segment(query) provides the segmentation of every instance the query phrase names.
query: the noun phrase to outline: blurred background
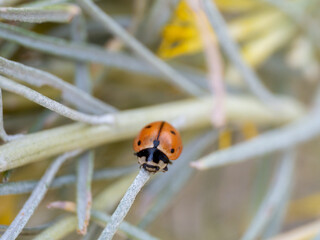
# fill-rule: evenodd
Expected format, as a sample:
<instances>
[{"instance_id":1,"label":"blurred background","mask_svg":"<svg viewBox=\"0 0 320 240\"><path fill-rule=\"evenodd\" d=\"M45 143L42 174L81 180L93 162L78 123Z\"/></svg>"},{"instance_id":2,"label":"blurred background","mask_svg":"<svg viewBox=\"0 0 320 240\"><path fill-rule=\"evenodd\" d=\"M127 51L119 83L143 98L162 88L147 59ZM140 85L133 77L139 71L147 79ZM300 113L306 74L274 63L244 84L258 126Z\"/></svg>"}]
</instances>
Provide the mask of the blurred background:
<instances>
[{"instance_id":1,"label":"blurred background","mask_svg":"<svg viewBox=\"0 0 320 240\"><path fill-rule=\"evenodd\" d=\"M159 239L215 239L219 240L248 239L314 239L320 232L320 187L319 136L292 147L290 154L277 151L229 165L201 170L189 167L189 163L213 152L227 150L283 126L284 122L253 121L234 118L230 122L228 117L219 124L212 119L212 125L181 130L184 146L184 154L170 167L168 172L156 174L139 195L125 220L145 230ZM311 109L319 82L319 1L309 0L273 1L269 0L214 0L227 25L231 40L238 45L243 60L252 71L256 72L265 87L277 96L285 96L306 112ZM222 94L227 98L231 96L255 96L248 87L244 77L219 42L205 11L197 11L192 6L192 1L164 0L133 0L101 1L94 2L140 42L160 59L181 72L195 84L201 87L206 95L217 94L210 77L210 64L205 37L199 28L199 13L207 22L207 36L212 43L218 60L214 66L221 69ZM87 89L94 97L115 107L120 111L189 99L190 95L183 90L149 71L149 65L138 71L130 71L120 67L105 66L91 61L88 65L91 82ZM111 214L138 170L137 160L133 153L132 138L120 141L116 140L92 149L94 156L94 171L116 167L127 171L116 178L104 177L92 182L93 201L100 197L99 210ZM71 121L15 93L2 91L4 128L8 134L30 134L73 123ZM77 67L74 60L46 53L11 41L0 35L0 57L51 73L72 84ZM75 215L64 210L46 208L47 204L56 201L76 201L76 189L74 182L49 190L27 225L30 229L24 230L18 239L32 239L57 223ZM115 53L123 53L139 59L136 53L100 23L95 20L83 10L86 26L87 42ZM72 24L48 22L36 24L5 19L0 13L1 22L39 35L72 41ZM21 188L26 181L39 180L51 162L51 158L3 172L1 187L15 181ZM31 193L8 193L2 192L0 198L0 221L2 233L13 220ZM2 7L37 7L44 3L48 6L59 4L77 4L77 1L13 1L0 1ZM89 224L87 237L78 234L74 229L54 239L96 239L103 228L95 222ZM69 106L75 107L65 101L60 90L47 86L38 87L22 83L48 97ZM76 175L75 160L69 160L62 167L56 176ZM282 171L287 158L291 158L291 171ZM137 239L121 232L114 239ZM238 110L242 115L251 110L244 106ZM292 235L280 235L295 230ZM288 181L285 186L279 186L283 181ZM224 114L222 110L216 114Z\"/></svg>"}]
</instances>

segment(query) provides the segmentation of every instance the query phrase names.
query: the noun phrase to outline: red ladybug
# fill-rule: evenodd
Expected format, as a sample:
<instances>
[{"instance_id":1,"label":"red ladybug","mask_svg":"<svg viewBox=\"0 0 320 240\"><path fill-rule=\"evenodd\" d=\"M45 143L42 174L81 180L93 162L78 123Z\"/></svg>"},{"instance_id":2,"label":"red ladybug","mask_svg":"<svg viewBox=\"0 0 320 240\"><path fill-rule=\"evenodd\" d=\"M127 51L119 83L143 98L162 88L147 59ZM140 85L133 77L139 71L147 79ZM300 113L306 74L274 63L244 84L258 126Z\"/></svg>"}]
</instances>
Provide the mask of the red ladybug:
<instances>
[{"instance_id":1,"label":"red ladybug","mask_svg":"<svg viewBox=\"0 0 320 240\"><path fill-rule=\"evenodd\" d=\"M133 145L134 150L136 155L139 159L138 161L141 167L150 172L167 171L168 169L167 165L173 163L169 160L175 160L179 157L181 153L183 148L181 138L179 132L171 125L167 122L163 121L157 121L149 124L143 128L135 139Z\"/></svg>"}]
</instances>

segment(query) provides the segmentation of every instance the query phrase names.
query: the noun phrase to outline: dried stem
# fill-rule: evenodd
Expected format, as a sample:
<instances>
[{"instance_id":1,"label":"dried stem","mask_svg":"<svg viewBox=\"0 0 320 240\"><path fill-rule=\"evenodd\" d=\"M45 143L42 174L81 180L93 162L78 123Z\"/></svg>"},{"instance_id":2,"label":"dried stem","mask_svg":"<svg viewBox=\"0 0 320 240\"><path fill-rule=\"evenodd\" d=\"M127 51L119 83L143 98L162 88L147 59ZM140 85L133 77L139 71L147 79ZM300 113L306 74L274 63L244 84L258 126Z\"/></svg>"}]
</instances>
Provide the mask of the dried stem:
<instances>
[{"instance_id":1,"label":"dried stem","mask_svg":"<svg viewBox=\"0 0 320 240\"><path fill-rule=\"evenodd\" d=\"M108 240L112 239L114 235L130 209L137 195L140 191L141 189L149 179L151 175L150 174L150 173L146 171L142 168L137 176L133 182L120 202L117 208L111 217L110 221L105 228L98 239L99 240Z\"/></svg>"},{"instance_id":2,"label":"dried stem","mask_svg":"<svg viewBox=\"0 0 320 240\"><path fill-rule=\"evenodd\" d=\"M66 217L61 220L57 222L52 226L48 228L32 239L35 240L42 240L46 239L55 240L61 239L65 236L69 234L75 230L77 225L76 217L70 216L68 217Z\"/></svg>"},{"instance_id":3,"label":"dried stem","mask_svg":"<svg viewBox=\"0 0 320 240\"><path fill-rule=\"evenodd\" d=\"M27 193L32 192L38 183L38 181L23 181L19 182L11 182L0 184L0 196L18 194L23 194ZM136 170L136 164L128 167L110 168L102 169L94 172L93 176L93 180L97 181L98 180L114 179L131 173ZM49 189L54 189L59 188L65 186L69 186L76 183L76 175L68 174L70 175L66 175L60 176L54 179L52 183L49 187Z\"/></svg>"},{"instance_id":4,"label":"dried stem","mask_svg":"<svg viewBox=\"0 0 320 240\"><path fill-rule=\"evenodd\" d=\"M193 95L198 96L202 96L205 92L200 88L196 85L191 82L176 71L156 56L133 37L129 34L115 21L108 15L99 8L90 0L78 0L78 1L86 12L93 18L98 21L108 30L109 30L117 36L143 59L164 74L169 80L180 88Z\"/></svg>"},{"instance_id":5,"label":"dried stem","mask_svg":"<svg viewBox=\"0 0 320 240\"><path fill-rule=\"evenodd\" d=\"M37 69L0 57L0 73L38 87L46 85L58 89L62 92L62 98L66 101L74 105L80 110L91 113L100 114L110 112L114 112L117 110L115 108L91 96L91 95L61 79L56 76L41 70Z\"/></svg>"},{"instance_id":6,"label":"dried stem","mask_svg":"<svg viewBox=\"0 0 320 240\"><path fill-rule=\"evenodd\" d=\"M271 240L299 240L306 239L318 240L318 236L314 236L319 233L320 225L320 219L316 219L316 220L311 222L311 223L304 224L304 225L288 231L270 239ZM312 239L312 237L316 237L314 238Z\"/></svg>"},{"instance_id":7,"label":"dried stem","mask_svg":"<svg viewBox=\"0 0 320 240\"><path fill-rule=\"evenodd\" d=\"M119 229L129 235L138 239L152 240L156 240L157 239L146 232L132 225L125 221L124 221L120 224ZM111 221L111 216L108 215L101 211L97 210L92 210L90 214L91 214L92 221L93 220L103 227L108 223ZM53 202L51 203L46 207L51 208L60 209L66 211L75 213L75 204L72 202L61 202L57 201L59 202ZM84 236L87 237L87 235Z\"/></svg>"},{"instance_id":8,"label":"dried stem","mask_svg":"<svg viewBox=\"0 0 320 240\"><path fill-rule=\"evenodd\" d=\"M273 216L280 210L282 199L286 198L290 191L289 190L291 183L293 175L294 167L294 155L291 148L285 152L282 160L279 165L277 173L273 181L273 183L268 192L258 211L251 224L242 238L242 240L251 240L258 239L262 232L270 221L271 221Z\"/></svg>"},{"instance_id":9,"label":"dried stem","mask_svg":"<svg viewBox=\"0 0 320 240\"><path fill-rule=\"evenodd\" d=\"M93 151L88 151L81 155L78 161L77 174L77 207L78 227L78 231L83 235L85 235L87 231L87 227L89 223L90 218L90 214L92 202L91 183L92 179L93 165Z\"/></svg>"},{"instance_id":10,"label":"dried stem","mask_svg":"<svg viewBox=\"0 0 320 240\"><path fill-rule=\"evenodd\" d=\"M41 51L57 56L64 57L75 60L99 63L107 66L116 67L127 70L148 73L154 73L155 71L146 67L145 63L137 59L124 54L105 51L105 49L94 45L86 44L72 43L62 39L40 35L16 26L0 23L0 37L3 39L14 42L22 46Z\"/></svg>"},{"instance_id":11,"label":"dried stem","mask_svg":"<svg viewBox=\"0 0 320 240\"><path fill-rule=\"evenodd\" d=\"M20 236L27 235L33 235L37 234L42 231L49 227L50 227L56 222L54 219L54 221L32 227L26 227L21 231ZM0 225L0 234L3 234L4 231L8 229L9 226L5 225Z\"/></svg>"},{"instance_id":12,"label":"dried stem","mask_svg":"<svg viewBox=\"0 0 320 240\"><path fill-rule=\"evenodd\" d=\"M9 42L7 41L3 43L1 47L0 56L4 58L11 59L18 50L19 49L19 45L13 42ZM35 24L25 23L21 23L20 26L21 27L25 29L31 29L33 28Z\"/></svg>"},{"instance_id":13,"label":"dried stem","mask_svg":"<svg viewBox=\"0 0 320 240\"><path fill-rule=\"evenodd\" d=\"M157 239L146 232L132 225L125 221L124 221L120 224L119 229L119 230L123 231L128 234L128 235L138 239L145 240L155 240ZM111 217L108 215L100 211L93 210L91 213L92 217L93 220L98 221L98 222L103 224L103 226L104 226L111 221Z\"/></svg>"},{"instance_id":14,"label":"dried stem","mask_svg":"<svg viewBox=\"0 0 320 240\"><path fill-rule=\"evenodd\" d=\"M179 128L182 129L209 126L210 122L211 110L214 103L211 98L196 99L173 102L156 106L147 107L119 112L114 114L116 124L114 128L104 125L90 126L80 123L67 125L48 130L44 130L13 142L0 146L0 171L2 171L20 166L79 148L84 150L110 142L113 142L132 137L147 123L161 119L171 122L179 122ZM256 124L283 124L301 117L304 113L303 109L298 103L288 100L280 116L252 98L236 96L229 96L226 101L226 114L228 122L241 122L250 121ZM246 107L246 112L238 110ZM195 109L197 109L197 114L193 114Z\"/></svg>"},{"instance_id":15,"label":"dried stem","mask_svg":"<svg viewBox=\"0 0 320 240\"><path fill-rule=\"evenodd\" d=\"M66 23L70 22L74 16L80 14L81 12L80 8L75 5L67 4L69 5L57 5L49 7L43 8L24 8L0 7L0 17L1 19L14 21L34 23L53 22Z\"/></svg>"},{"instance_id":16,"label":"dried stem","mask_svg":"<svg viewBox=\"0 0 320 240\"><path fill-rule=\"evenodd\" d=\"M191 166L201 170L232 164L247 160L254 157L261 156L276 151L285 149L309 140L320 134L320 125L318 120L320 116L320 111L319 109L308 114L299 121L287 125L281 128L270 131L259 136L249 141L236 145L230 149L217 151L206 156L191 164Z\"/></svg>"},{"instance_id":17,"label":"dried stem","mask_svg":"<svg viewBox=\"0 0 320 240\"><path fill-rule=\"evenodd\" d=\"M59 169L62 164L69 158L76 156L80 151L74 151L70 152L64 154L57 158L47 170L41 179L37 186L33 191L31 195L22 208L14 220L9 227L2 236L1 240L15 240L31 217L46 193L48 189L48 187L51 183L55 175Z\"/></svg>"},{"instance_id":18,"label":"dried stem","mask_svg":"<svg viewBox=\"0 0 320 240\"><path fill-rule=\"evenodd\" d=\"M93 151L88 151L83 154L80 157L77 164L77 210L78 228L78 232L84 236L87 232L87 227L90 220L90 216L92 201L91 185L92 181L92 174L94 166L94 155ZM91 82L89 66L85 62L77 61L75 69L75 83L78 88L89 94L91 93ZM71 38L76 42L85 42L87 36L85 19L81 16L77 16L73 21L71 27Z\"/></svg>"},{"instance_id":19,"label":"dried stem","mask_svg":"<svg viewBox=\"0 0 320 240\"><path fill-rule=\"evenodd\" d=\"M44 7L54 5L61 4L65 3L72 2L72 0L40 0L32 2L27 2L19 6L22 7Z\"/></svg>"},{"instance_id":20,"label":"dried stem","mask_svg":"<svg viewBox=\"0 0 320 240\"><path fill-rule=\"evenodd\" d=\"M149 184L146 189L146 195L152 194L153 195L157 195L151 207L149 207L148 211L139 224L139 227L145 228L151 223L162 213L172 200L178 193L187 183L189 179L193 176L194 170L188 166L188 163L195 159L199 157L205 149L209 146L217 139L218 135L217 131L212 131L196 138L185 146L184 150L179 158L179 161L174 163L174 164L170 169L167 174L160 175ZM148 189L151 189L149 194Z\"/></svg>"},{"instance_id":21,"label":"dried stem","mask_svg":"<svg viewBox=\"0 0 320 240\"><path fill-rule=\"evenodd\" d=\"M91 115L82 113L65 106L39 93L38 92L27 87L14 82L4 77L0 76L0 88L23 96L32 101L61 115L71 119L77 121L83 122L91 124L110 124L114 123L114 119L112 115L108 114L99 116Z\"/></svg>"},{"instance_id":22,"label":"dried stem","mask_svg":"<svg viewBox=\"0 0 320 240\"><path fill-rule=\"evenodd\" d=\"M0 137L4 142L8 142L19 138L23 136L22 134L12 135L8 135L5 130L4 127L3 110L2 92L1 88L0 87Z\"/></svg>"},{"instance_id":23,"label":"dried stem","mask_svg":"<svg viewBox=\"0 0 320 240\"><path fill-rule=\"evenodd\" d=\"M222 127L225 123L225 109L224 105L225 99L225 93L223 81L222 62L218 47L212 33L209 25L208 20L203 10L201 5L200 0L188 0L189 5L193 11L196 21L197 27L199 31L203 44L204 48L204 53L206 58L208 71L208 76L211 88L214 93L216 101L216 105L214 106L212 120L213 124L218 127Z\"/></svg>"},{"instance_id":24,"label":"dried stem","mask_svg":"<svg viewBox=\"0 0 320 240\"><path fill-rule=\"evenodd\" d=\"M315 94L313 108L310 112L298 120L281 128L270 131L242 144L239 144L229 149L215 152L208 155L190 164L191 166L201 170L235 163L243 161L275 151L286 149L314 138L320 134L320 123L318 120L320 117L320 86Z\"/></svg>"},{"instance_id":25,"label":"dried stem","mask_svg":"<svg viewBox=\"0 0 320 240\"><path fill-rule=\"evenodd\" d=\"M156 69L147 67L145 62L138 59L119 52L113 52L107 51L103 48L90 44L86 44L72 43L62 39L40 35L19 27L0 23L0 37L6 40L14 42L25 47L48 53L57 56L64 57L75 60L98 63L111 67L115 67L126 70L155 76L159 77L163 77L163 74ZM179 72L182 76L188 76L182 72ZM199 77L202 81L202 76L196 76L197 80ZM195 85L198 81L193 81Z\"/></svg>"},{"instance_id":26,"label":"dried stem","mask_svg":"<svg viewBox=\"0 0 320 240\"><path fill-rule=\"evenodd\" d=\"M89 67L86 62L81 61L77 61L76 63L75 74L75 86L88 94L91 94L92 86ZM87 35L86 28L86 24L85 20L82 16L78 16L72 21L71 26L71 37L74 42L78 43L82 43L86 42Z\"/></svg>"},{"instance_id":27,"label":"dried stem","mask_svg":"<svg viewBox=\"0 0 320 240\"><path fill-rule=\"evenodd\" d=\"M217 36L222 47L228 56L235 66L242 74L245 80L253 94L254 94L266 104L275 107L280 100L276 97L263 86L261 81L255 73L244 61L242 57L239 49L227 30L228 28L221 14L215 5L214 1L208 0L202 0L203 4L209 20Z\"/></svg>"},{"instance_id":28,"label":"dried stem","mask_svg":"<svg viewBox=\"0 0 320 240\"><path fill-rule=\"evenodd\" d=\"M114 208L115 205L121 198L134 178L134 176L130 174L115 182L110 186L105 189L96 197L95 197L93 205L95 210L105 210L109 211ZM73 231L77 228L77 219L74 215L63 219L44 231L38 235L36 237L34 240L41 240L45 239L56 240L60 239L64 237Z\"/></svg>"}]
</instances>

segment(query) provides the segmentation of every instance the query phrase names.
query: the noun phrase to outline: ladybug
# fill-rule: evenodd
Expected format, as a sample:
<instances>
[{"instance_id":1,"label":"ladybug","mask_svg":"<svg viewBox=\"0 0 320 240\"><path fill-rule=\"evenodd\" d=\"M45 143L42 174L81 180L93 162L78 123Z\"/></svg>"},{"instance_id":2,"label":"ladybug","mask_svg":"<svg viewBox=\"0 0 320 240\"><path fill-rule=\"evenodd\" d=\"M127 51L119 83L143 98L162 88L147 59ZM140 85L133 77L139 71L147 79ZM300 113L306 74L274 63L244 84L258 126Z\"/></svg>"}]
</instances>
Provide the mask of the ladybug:
<instances>
[{"instance_id":1,"label":"ladybug","mask_svg":"<svg viewBox=\"0 0 320 240\"><path fill-rule=\"evenodd\" d=\"M157 121L151 123L147 125L143 128L135 139L133 143L133 147L139 163L145 170L150 172L155 173L159 171L166 172L168 169L167 165L173 163L169 160L176 160L180 155L183 149L182 142L179 132L170 124L164 121Z\"/></svg>"}]
</instances>

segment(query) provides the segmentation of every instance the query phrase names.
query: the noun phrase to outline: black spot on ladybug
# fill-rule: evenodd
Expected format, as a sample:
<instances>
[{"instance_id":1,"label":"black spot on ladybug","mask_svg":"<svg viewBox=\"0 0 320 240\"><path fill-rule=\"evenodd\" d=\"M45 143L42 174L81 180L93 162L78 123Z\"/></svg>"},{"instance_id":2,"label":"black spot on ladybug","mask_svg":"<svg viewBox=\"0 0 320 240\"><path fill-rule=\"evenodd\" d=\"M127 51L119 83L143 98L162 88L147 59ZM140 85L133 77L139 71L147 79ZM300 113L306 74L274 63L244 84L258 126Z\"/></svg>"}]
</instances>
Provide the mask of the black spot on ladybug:
<instances>
[{"instance_id":1,"label":"black spot on ladybug","mask_svg":"<svg viewBox=\"0 0 320 240\"><path fill-rule=\"evenodd\" d=\"M141 145L141 141L139 140L137 144L138 144L139 147Z\"/></svg>"},{"instance_id":2,"label":"black spot on ladybug","mask_svg":"<svg viewBox=\"0 0 320 240\"><path fill-rule=\"evenodd\" d=\"M175 132L171 130L170 132L174 135L176 135L176 133Z\"/></svg>"},{"instance_id":3,"label":"black spot on ladybug","mask_svg":"<svg viewBox=\"0 0 320 240\"><path fill-rule=\"evenodd\" d=\"M151 125L149 125L144 128L151 128Z\"/></svg>"},{"instance_id":4,"label":"black spot on ladybug","mask_svg":"<svg viewBox=\"0 0 320 240\"><path fill-rule=\"evenodd\" d=\"M172 148L170 152L173 153L176 151Z\"/></svg>"}]
</instances>

